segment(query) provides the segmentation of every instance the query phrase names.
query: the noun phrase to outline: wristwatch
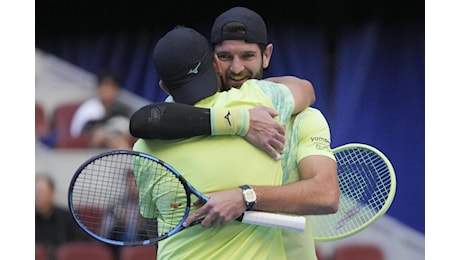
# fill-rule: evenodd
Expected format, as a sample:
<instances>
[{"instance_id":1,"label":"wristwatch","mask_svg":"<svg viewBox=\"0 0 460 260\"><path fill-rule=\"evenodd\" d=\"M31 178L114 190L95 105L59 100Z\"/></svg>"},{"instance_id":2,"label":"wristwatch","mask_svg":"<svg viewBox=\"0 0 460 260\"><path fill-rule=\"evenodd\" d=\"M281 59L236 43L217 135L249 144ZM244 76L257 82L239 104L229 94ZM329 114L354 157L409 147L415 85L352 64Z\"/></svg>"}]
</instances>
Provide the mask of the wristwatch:
<instances>
[{"instance_id":1,"label":"wristwatch","mask_svg":"<svg viewBox=\"0 0 460 260\"><path fill-rule=\"evenodd\" d=\"M253 208L257 201L256 193L255 192L250 186L246 185L243 185L239 187L242 189L243 194L244 202L246 206L247 210L249 210Z\"/></svg>"}]
</instances>

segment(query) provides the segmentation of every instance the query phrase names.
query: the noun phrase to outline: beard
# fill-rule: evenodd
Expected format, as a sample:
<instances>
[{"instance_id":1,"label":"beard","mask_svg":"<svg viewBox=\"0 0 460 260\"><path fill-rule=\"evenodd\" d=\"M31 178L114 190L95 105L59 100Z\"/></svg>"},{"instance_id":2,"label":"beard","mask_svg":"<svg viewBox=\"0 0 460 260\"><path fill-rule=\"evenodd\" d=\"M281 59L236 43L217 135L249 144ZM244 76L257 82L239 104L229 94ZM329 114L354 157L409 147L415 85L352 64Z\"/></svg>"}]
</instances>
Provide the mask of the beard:
<instances>
[{"instance_id":1,"label":"beard","mask_svg":"<svg viewBox=\"0 0 460 260\"><path fill-rule=\"evenodd\" d=\"M228 91L232 88L240 88L246 80L253 79L262 79L263 71L263 67L261 66L258 71L253 71L245 70L239 74L235 74L233 73L229 70L223 75L221 75L222 86L222 90L224 91Z\"/></svg>"}]
</instances>

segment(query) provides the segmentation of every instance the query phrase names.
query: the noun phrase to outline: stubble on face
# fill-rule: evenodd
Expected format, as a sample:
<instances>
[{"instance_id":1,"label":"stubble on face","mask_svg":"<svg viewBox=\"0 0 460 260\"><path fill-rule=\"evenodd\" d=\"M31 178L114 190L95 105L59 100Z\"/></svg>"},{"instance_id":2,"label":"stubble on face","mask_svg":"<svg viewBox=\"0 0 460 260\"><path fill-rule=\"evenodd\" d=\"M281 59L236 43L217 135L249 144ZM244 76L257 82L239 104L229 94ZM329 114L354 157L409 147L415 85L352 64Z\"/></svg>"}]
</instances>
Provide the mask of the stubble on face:
<instances>
[{"instance_id":1,"label":"stubble on face","mask_svg":"<svg viewBox=\"0 0 460 260\"><path fill-rule=\"evenodd\" d=\"M236 74L235 74L229 70L226 70L223 75L220 76L223 84L222 85L222 90L225 91L229 90L232 88L237 88L239 89L244 83L246 81L250 79L262 79L263 71L263 69L261 65L260 68L256 71L251 71L246 69L242 73Z\"/></svg>"},{"instance_id":2,"label":"stubble on face","mask_svg":"<svg viewBox=\"0 0 460 260\"><path fill-rule=\"evenodd\" d=\"M247 79L262 79L263 71L263 55L258 45L246 43L242 41L228 40L214 47L217 57L217 61L221 69L220 77L222 84L222 90L226 91L232 88L240 88ZM236 73L235 70L232 66L237 66L238 68Z\"/></svg>"}]
</instances>

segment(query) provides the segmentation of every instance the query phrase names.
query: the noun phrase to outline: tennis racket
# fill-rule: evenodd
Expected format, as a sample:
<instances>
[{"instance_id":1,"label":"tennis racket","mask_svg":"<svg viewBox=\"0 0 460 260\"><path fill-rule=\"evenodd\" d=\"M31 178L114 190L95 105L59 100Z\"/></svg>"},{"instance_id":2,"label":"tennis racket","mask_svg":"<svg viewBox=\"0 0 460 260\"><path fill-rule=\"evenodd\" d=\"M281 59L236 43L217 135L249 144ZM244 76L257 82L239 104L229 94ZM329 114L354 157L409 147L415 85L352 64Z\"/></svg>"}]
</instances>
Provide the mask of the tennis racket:
<instances>
[{"instance_id":1,"label":"tennis racket","mask_svg":"<svg viewBox=\"0 0 460 260\"><path fill-rule=\"evenodd\" d=\"M189 214L195 197L206 202L208 198L199 192L172 167L165 162L155 157L140 152L124 150L115 150L102 153L89 159L80 166L71 180L68 192L68 203L73 218L81 229L94 238L107 244L119 246L130 246L154 244L179 232L184 229L182 225ZM247 211L236 220L245 223L300 231L304 231L305 217L254 211ZM143 171L143 176L148 176L149 181L142 180L132 178L135 171ZM138 192L147 184L151 186L148 193ZM146 194L157 200L153 204L151 199L138 199ZM152 213L148 218L144 218L140 211ZM201 223L202 219L193 222L189 227ZM132 200L136 203L127 203Z\"/></svg>"},{"instance_id":2,"label":"tennis racket","mask_svg":"<svg viewBox=\"0 0 460 260\"><path fill-rule=\"evenodd\" d=\"M326 215L316 215L311 217L314 237L314 240L318 242L332 241L345 238L362 231L386 213L392 202L396 191L396 178L394 169L388 158L379 150L369 145L356 143L350 143L333 149L334 155L337 161L339 186L340 193L339 202L339 207L337 213Z\"/></svg>"}]
</instances>

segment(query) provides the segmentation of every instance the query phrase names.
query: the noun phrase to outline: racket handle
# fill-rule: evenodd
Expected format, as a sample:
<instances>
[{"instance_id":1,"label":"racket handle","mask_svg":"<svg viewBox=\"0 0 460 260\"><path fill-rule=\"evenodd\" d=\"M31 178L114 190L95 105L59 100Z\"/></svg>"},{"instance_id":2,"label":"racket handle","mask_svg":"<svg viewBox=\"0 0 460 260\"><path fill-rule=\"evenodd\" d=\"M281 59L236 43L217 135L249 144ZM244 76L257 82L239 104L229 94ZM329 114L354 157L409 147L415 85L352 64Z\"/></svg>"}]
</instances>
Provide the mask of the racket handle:
<instances>
[{"instance_id":1,"label":"racket handle","mask_svg":"<svg viewBox=\"0 0 460 260\"><path fill-rule=\"evenodd\" d=\"M294 230L299 232L303 232L305 228L305 224L306 220L303 216L295 216L280 214L264 212L256 211L246 211L243 215L241 222L249 224L253 224L271 227L281 228Z\"/></svg>"}]
</instances>

